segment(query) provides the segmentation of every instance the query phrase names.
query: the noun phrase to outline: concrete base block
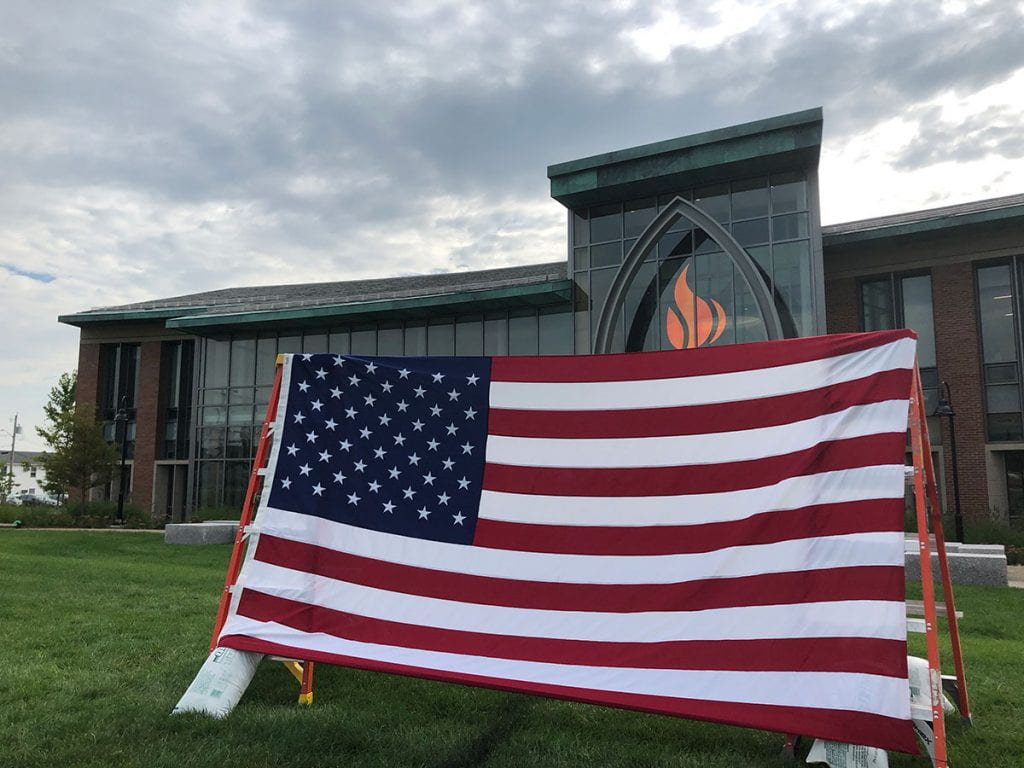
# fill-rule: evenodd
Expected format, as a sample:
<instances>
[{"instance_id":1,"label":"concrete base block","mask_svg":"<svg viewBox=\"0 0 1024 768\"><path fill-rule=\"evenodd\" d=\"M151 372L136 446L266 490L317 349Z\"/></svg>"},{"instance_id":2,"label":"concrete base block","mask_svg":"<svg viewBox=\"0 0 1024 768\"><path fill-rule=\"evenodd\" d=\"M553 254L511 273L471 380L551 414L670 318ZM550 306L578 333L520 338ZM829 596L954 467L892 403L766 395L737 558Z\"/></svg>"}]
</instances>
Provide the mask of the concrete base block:
<instances>
[{"instance_id":1,"label":"concrete base block","mask_svg":"<svg viewBox=\"0 0 1024 768\"><path fill-rule=\"evenodd\" d=\"M957 545L956 550L947 543L947 555L953 584L969 584L993 586L1008 586L1008 577L1007 562L1003 545ZM906 578L910 580L920 580L920 562L916 539L912 547L908 546L905 556ZM933 551L931 556L933 580L938 584L940 577L937 553Z\"/></svg>"},{"instance_id":2,"label":"concrete base block","mask_svg":"<svg viewBox=\"0 0 1024 768\"><path fill-rule=\"evenodd\" d=\"M238 521L206 521L208 522L195 523L168 524L165 528L165 544L197 545L233 543L238 527Z\"/></svg>"}]
</instances>

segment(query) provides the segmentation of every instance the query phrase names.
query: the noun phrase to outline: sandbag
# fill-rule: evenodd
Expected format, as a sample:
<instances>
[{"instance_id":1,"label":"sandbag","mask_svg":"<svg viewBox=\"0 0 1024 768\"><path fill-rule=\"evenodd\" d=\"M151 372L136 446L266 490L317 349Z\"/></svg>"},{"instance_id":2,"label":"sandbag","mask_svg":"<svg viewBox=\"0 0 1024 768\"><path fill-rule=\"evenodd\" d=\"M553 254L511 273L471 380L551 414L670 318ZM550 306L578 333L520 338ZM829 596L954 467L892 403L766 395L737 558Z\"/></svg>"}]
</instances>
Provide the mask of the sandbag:
<instances>
[{"instance_id":1,"label":"sandbag","mask_svg":"<svg viewBox=\"0 0 1024 768\"><path fill-rule=\"evenodd\" d=\"M238 703L254 676L258 665L263 658L262 654L228 648L217 647L208 657L193 681L173 710L172 714L191 711L204 713L219 718L226 717Z\"/></svg>"}]
</instances>

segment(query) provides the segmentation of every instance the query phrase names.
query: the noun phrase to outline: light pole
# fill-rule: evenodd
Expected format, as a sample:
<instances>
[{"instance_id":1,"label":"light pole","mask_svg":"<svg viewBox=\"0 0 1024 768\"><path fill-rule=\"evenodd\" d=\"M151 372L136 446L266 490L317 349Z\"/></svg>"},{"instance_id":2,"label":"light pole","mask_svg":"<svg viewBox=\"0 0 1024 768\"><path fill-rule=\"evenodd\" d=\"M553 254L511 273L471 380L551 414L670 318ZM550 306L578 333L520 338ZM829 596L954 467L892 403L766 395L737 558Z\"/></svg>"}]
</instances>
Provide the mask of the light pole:
<instances>
[{"instance_id":1,"label":"light pole","mask_svg":"<svg viewBox=\"0 0 1024 768\"><path fill-rule=\"evenodd\" d=\"M955 414L951 402L950 388L947 381L943 381L942 385L945 391L945 397L940 397L938 405L933 415L940 417L949 417L949 431L951 447L951 459L953 475L954 503L954 524L957 541L964 542L964 527L960 501L957 445L955 427Z\"/></svg>"},{"instance_id":2,"label":"light pole","mask_svg":"<svg viewBox=\"0 0 1024 768\"><path fill-rule=\"evenodd\" d=\"M127 455L127 427L126 396L122 396L119 408L115 415L115 423L120 426L121 448L120 468L119 477L119 489L117 509L115 522L124 525L125 472L125 467Z\"/></svg>"},{"instance_id":3,"label":"light pole","mask_svg":"<svg viewBox=\"0 0 1024 768\"><path fill-rule=\"evenodd\" d=\"M13 419L13 427L11 433L11 446L9 454L9 463L8 470L10 490L9 493L13 493L14 482L13 473L16 438L20 431L18 424L18 414L16 413ZM6 494L4 494L4 501L7 501Z\"/></svg>"}]
</instances>

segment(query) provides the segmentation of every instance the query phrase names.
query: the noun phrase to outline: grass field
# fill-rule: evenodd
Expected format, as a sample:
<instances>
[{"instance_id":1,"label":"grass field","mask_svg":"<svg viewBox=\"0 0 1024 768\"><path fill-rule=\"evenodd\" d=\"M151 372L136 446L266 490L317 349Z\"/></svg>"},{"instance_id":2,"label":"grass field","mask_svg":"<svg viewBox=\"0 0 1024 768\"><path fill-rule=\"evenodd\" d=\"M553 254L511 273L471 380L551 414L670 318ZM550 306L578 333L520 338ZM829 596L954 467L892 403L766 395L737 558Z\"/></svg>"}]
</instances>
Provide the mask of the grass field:
<instances>
[{"instance_id":1,"label":"grass field","mask_svg":"<svg viewBox=\"0 0 1024 768\"><path fill-rule=\"evenodd\" d=\"M163 766L490 766L779 766L780 737L747 730L330 667L318 667L315 704L309 710L296 707L297 685L281 665L265 663L236 711L226 721L168 714L203 661L229 551L227 547L168 547L157 533L0 530L0 767ZM1024 590L962 587L958 592L976 725L970 730L953 721L950 726L952 768L1021 768L1024 757ZM928 765L924 759L890 754L894 768ZM920 638L914 638L914 652L924 655Z\"/></svg>"}]
</instances>

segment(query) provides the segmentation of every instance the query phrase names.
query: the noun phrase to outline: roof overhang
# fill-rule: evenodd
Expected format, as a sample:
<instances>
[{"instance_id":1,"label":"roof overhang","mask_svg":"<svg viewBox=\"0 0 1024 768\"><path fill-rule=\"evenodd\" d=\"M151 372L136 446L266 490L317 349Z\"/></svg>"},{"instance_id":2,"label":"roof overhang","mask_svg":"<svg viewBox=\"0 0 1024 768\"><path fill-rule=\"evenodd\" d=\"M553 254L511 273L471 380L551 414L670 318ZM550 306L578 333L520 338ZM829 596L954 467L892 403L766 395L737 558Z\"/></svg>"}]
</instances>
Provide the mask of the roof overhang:
<instances>
[{"instance_id":1,"label":"roof overhang","mask_svg":"<svg viewBox=\"0 0 1024 768\"><path fill-rule=\"evenodd\" d=\"M160 322L206 311L205 307L166 308L143 310L138 309L130 310L98 310L62 315L57 317L58 322L79 327L86 325L105 323L132 322L145 322L149 321Z\"/></svg>"},{"instance_id":2,"label":"roof overhang","mask_svg":"<svg viewBox=\"0 0 1024 768\"><path fill-rule=\"evenodd\" d=\"M808 110L548 166L552 197L569 208L602 202L671 192L710 182L816 166L820 155L823 117L821 107Z\"/></svg>"},{"instance_id":3,"label":"roof overhang","mask_svg":"<svg viewBox=\"0 0 1024 768\"><path fill-rule=\"evenodd\" d=\"M856 222L834 226L839 232L829 232L830 227L823 227L822 240L825 248L883 241L895 241L938 234L954 230L963 231L982 227L989 228L1003 226L1020 226L1024 221L1024 205L1013 205L992 209L959 214L946 215L910 222L856 228Z\"/></svg>"}]
</instances>

